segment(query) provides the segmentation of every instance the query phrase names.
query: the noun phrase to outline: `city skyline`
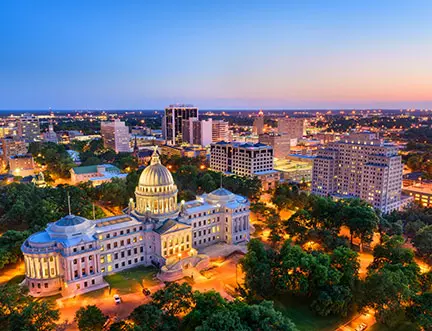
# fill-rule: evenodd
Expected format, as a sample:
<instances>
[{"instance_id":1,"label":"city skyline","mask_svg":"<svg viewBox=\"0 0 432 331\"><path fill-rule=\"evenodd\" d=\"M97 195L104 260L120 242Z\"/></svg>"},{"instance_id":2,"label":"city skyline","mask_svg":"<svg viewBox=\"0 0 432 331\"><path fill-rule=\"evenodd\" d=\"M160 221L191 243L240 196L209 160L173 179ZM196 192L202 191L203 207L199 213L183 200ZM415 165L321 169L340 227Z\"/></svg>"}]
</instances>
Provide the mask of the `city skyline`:
<instances>
[{"instance_id":1,"label":"city skyline","mask_svg":"<svg viewBox=\"0 0 432 331\"><path fill-rule=\"evenodd\" d=\"M231 109L282 108L286 109L367 108L432 108L432 66L429 59L432 26L429 22L432 6L429 2L367 1L355 4L338 1L297 4L274 1L262 3L256 2L245 4L239 1L204 4L195 1L130 4L112 2L109 6L79 2L43 2L19 1L2 5L0 12L0 44L3 50L0 55L0 110L31 109L161 109L169 104L180 102L192 103L203 109Z\"/></svg>"}]
</instances>

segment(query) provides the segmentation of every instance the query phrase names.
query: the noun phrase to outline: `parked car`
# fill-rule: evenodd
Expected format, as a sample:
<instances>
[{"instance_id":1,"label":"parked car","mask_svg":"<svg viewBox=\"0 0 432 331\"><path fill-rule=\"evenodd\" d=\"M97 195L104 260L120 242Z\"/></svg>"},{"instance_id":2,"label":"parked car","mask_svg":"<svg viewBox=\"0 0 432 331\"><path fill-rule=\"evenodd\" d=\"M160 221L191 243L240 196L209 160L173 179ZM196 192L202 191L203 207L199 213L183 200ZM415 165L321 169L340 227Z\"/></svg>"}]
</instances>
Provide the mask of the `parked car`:
<instances>
[{"instance_id":1,"label":"parked car","mask_svg":"<svg viewBox=\"0 0 432 331\"><path fill-rule=\"evenodd\" d=\"M355 330L358 331L362 331L366 330L367 326L367 324L365 323L360 323L356 328Z\"/></svg>"},{"instance_id":2,"label":"parked car","mask_svg":"<svg viewBox=\"0 0 432 331\"><path fill-rule=\"evenodd\" d=\"M116 304L120 304L121 303L121 299L119 295L117 294L116 293L113 297Z\"/></svg>"},{"instance_id":3,"label":"parked car","mask_svg":"<svg viewBox=\"0 0 432 331\"><path fill-rule=\"evenodd\" d=\"M149 289L145 288L143 288L142 292L145 296L149 296L151 293Z\"/></svg>"}]
</instances>

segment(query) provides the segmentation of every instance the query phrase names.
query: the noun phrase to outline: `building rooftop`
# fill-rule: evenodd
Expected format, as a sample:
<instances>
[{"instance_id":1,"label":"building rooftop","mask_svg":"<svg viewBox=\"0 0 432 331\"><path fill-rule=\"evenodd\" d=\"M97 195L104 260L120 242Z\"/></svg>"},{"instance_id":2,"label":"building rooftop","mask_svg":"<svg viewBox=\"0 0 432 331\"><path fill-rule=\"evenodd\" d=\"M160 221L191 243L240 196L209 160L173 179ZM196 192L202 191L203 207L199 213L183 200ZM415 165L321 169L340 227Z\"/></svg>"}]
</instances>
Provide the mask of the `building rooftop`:
<instances>
[{"instance_id":1,"label":"building rooftop","mask_svg":"<svg viewBox=\"0 0 432 331\"><path fill-rule=\"evenodd\" d=\"M75 173L76 174L80 174L97 173L98 171L98 167L105 167L105 172L118 173L120 173L120 169L110 164L103 164L101 165L93 165L87 166L73 167L72 169Z\"/></svg>"}]
</instances>

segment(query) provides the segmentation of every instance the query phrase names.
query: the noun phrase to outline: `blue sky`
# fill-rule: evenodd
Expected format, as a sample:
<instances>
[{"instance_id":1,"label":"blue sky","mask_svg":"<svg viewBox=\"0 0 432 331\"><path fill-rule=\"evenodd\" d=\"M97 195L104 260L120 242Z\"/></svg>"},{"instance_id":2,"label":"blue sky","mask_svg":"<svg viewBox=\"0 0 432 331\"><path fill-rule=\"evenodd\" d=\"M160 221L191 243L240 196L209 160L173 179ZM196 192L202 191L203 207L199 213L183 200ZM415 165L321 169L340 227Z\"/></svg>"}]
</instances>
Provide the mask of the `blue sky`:
<instances>
[{"instance_id":1,"label":"blue sky","mask_svg":"<svg viewBox=\"0 0 432 331\"><path fill-rule=\"evenodd\" d=\"M160 109L172 102L194 103L202 109L217 108L379 108L432 107L432 1L426 1L203 1L17 1L0 2L0 109L138 109Z\"/></svg>"}]
</instances>

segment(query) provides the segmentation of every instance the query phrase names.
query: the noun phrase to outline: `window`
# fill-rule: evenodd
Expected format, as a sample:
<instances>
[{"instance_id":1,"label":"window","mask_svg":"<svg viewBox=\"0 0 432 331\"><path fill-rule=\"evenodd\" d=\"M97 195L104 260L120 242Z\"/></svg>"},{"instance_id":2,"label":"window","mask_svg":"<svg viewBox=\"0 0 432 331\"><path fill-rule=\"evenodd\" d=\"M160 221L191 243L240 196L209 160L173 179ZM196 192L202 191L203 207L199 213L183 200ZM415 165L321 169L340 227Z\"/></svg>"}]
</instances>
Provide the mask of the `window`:
<instances>
[{"instance_id":1,"label":"window","mask_svg":"<svg viewBox=\"0 0 432 331\"><path fill-rule=\"evenodd\" d=\"M107 244L107 249L110 250L111 248L111 244Z\"/></svg>"},{"instance_id":2,"label":"window","mask_svg":"<svg viewBox=\"0 0 432 331\"><path fill-rule=\"evenodd\" d=\"M44 283L44 287L47 288L48 288L48 283Z\"/></svg>"},{"instance_id":3,"label":"window","mask_svg":"<svg viewBox=\"0 0 432 331\"><path fill-rule=\"evenodd\" d=\"M73 265L74 263L76 266L77 262L77 259L74 259L73 261Z\"/></svg>"}]
</instances>

